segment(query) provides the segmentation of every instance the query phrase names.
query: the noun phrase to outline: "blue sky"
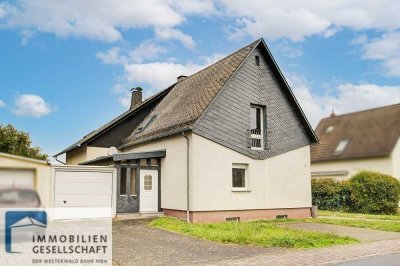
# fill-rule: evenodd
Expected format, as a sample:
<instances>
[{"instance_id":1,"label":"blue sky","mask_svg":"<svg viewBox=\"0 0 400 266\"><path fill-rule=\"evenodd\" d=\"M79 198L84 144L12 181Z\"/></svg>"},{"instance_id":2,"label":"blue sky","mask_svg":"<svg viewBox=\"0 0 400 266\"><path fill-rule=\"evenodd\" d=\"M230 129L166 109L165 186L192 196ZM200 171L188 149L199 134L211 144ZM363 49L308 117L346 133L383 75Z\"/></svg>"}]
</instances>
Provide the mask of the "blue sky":
<instances>
[{"instance_id":1,"label":"blue sky","mask_svg":"<svg viewBox=\"0 0 400 266\"><path fill-rule=\"evenodd\" d=\"M398 1L295 1L233 1L192 0L176 1L166 0L138 1L88 1L84 4L80 1L18 1L0 1L0 122L4 124L10 123L31 134L34 144L40 146L46 153L54 154L127 109L130 87L142 86L147 97L168 86L181 74L189 75L260 37L265 39L310 121L315 126L320 118L329 115L332 109L338 114L400 102L400 21L398 15L400 8Z\"/></svg>"}]
</instances>

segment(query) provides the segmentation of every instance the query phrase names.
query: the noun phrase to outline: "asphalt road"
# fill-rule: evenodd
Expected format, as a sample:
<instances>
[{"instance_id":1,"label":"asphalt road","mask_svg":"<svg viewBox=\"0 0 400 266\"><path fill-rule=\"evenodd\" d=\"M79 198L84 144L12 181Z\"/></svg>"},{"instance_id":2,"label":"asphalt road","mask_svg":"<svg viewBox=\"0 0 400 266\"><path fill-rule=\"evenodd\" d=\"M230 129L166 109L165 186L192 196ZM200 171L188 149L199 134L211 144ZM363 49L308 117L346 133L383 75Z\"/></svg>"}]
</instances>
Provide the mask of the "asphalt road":
<instances>
[{"instance_id":1,"label":"asphalt road","mask_svg":"<svg viewBox=\"0 0 400 266\"><path fill-rule=\"evenodd\" d=\"M380 256L376 256L363 259L354 261L344 262L346 263L337 264L335 265L342 266L378 266L376 265L383 266L399 266L400 264L400 253L396 254L392 254Z\"/></svg>"}]
</instances>

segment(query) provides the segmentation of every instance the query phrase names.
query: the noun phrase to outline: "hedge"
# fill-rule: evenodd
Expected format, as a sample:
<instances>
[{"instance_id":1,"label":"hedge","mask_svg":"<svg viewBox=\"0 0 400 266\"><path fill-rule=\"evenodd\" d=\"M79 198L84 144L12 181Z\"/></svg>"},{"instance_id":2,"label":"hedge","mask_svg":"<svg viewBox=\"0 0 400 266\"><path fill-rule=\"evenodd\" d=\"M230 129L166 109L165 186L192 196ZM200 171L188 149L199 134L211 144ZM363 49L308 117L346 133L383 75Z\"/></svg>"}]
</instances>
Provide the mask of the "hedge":
<instances>
[{"instance_id":1,"label":"hedge","mask_svg":"<svg viewBox=\"0 0 400 266\"><path fill-rule=\"evenodd\" d=\"M351 211L363 213L380 214L396 214L400 198L400 183L398 180L391 176L376 172L362 171L352 177L349 181L349 187L351 191L351 199L352 203L351 207Z\"/></svg>"},{"instance_id":2,"label":"hedge","mask_svg":"<svg viewBox=\"0 0 400 266\"><path fill-rule=\"evenodd\" d=\"M393 214L397 212L398 205L400 198L400 182L393 177L381 173L368 171L362 171L354 175L349 181L338 181L331 178L315 179L312 180L312 193L313 205L317 205L321 210L344 211L377 214Z\"/></svg>"},{"instance_id":3,"label":"hedge","mask_svg":"<svg viewBox=\"0 0 400 266\"><path fill-rule=\"evenodd\" d=\"M338 181L331 178L325 178L321 179L312 179L312 195L313 205L317 205L319 209L325 210L340 211L347 211L349 203L348 202L350 199L350 193L349 189L348 182L344 181Z\"/></svg>"}]
</instances>

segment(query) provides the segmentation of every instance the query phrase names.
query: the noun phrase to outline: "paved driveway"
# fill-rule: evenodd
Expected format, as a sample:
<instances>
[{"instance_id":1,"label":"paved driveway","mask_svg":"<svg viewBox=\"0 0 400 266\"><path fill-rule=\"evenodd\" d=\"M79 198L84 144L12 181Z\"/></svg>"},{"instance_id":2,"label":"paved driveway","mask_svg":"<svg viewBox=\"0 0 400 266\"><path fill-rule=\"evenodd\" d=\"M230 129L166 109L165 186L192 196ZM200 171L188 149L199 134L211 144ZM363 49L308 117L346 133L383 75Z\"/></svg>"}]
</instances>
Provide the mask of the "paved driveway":
<instances>
[{"instance_id":1,"label":"paved driveway","mask_svg":"<svg viewBox=\"0 0 400 266\"><path fill-rule=\"evenodd\" d=\"M113 258L114 264L125 265L178 265L199 264L216 263L228 259L238 259L261 254L273 254L282 250L278 249L266 249L259 247L231 245L226 245L185 236L145 226L150 220L127 220L113 223Z\"/></svg>"},{"instance_id":2,"label":"paved driveway","mask_svg":"<svg viewBox=\"0 0 400 266\"><path fill-rule=\"evenodd\" d=\"M375 240L371 239L364 243L351 245L344 245L318 249L299 249L265 248L250 246L228 245L198 239L145 226L148 220L127 220L113 223L113 260L115 265L211 265L318 265L331 264L379 255L400 253L400 234L389 235L382 233L383 240L374 235ZM377 233L372 230L364 229L364 233ZM343 229L352 231L352 228L346 227ZM319 224L309 224L317 226Z\"/></svg>"}]
</instances>

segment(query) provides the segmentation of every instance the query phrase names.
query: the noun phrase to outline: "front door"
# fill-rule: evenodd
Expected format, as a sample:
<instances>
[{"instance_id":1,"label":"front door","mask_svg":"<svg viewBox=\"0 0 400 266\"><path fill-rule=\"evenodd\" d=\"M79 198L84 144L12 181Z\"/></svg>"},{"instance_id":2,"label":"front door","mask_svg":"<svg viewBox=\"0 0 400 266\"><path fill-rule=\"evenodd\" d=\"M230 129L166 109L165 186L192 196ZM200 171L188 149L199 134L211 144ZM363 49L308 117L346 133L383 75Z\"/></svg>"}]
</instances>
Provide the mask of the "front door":
<instances>
[{"instance_id":1,"label":"front door","mask_svg":"<svg viewBox=\"0 0 400 266\"><path fill-rule=\"evenodd\" d=\"M140 212L158 212L158 170L140 170Z\"/></svg>"}]
</instances>

